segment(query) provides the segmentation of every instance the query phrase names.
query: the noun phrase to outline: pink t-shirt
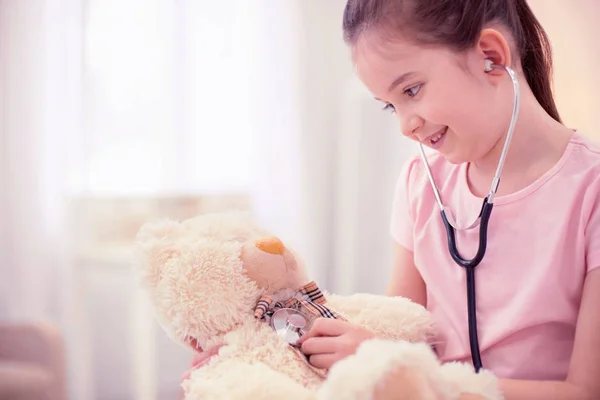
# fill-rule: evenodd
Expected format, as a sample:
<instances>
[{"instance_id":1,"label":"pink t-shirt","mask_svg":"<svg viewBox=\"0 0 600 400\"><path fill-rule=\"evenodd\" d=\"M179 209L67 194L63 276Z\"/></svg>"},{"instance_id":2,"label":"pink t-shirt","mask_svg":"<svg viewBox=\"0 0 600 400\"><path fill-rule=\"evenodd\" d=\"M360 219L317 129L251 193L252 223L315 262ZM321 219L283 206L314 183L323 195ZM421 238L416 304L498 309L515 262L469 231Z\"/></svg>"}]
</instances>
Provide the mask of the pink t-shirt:
<instances>
[{"instance_id":1,"label":"pink t-shirt","mask_svg":"<svg viewBox=\"0 0 600 400\"><path fill-rule=\"evenodd\" d=\"M483 366L504 378L543 380L564 379L567 375L584 281L587 273L600 266L600 149L576 132L559 162L549 171L528 187L516 193L496 198L490 220L486 255L475 271L479 341ZM416 156L406 164L399 179L394 202L391 229L393 238L401 245L414 252L415 263L427 286L427 305L437 324L438 334L434 341L440 360L471 362L468 332L465 270L454 262L449 254L445 229L422 162ZM438 153L427 157L444 204L451 209L461 227L473 221L480 211L482 200L471 193L466 180L466 164L452 165ZM456 231L458 249L463 257L471 258L478 247L479 228L466 231Z\"/></svg>"}]
</instances>

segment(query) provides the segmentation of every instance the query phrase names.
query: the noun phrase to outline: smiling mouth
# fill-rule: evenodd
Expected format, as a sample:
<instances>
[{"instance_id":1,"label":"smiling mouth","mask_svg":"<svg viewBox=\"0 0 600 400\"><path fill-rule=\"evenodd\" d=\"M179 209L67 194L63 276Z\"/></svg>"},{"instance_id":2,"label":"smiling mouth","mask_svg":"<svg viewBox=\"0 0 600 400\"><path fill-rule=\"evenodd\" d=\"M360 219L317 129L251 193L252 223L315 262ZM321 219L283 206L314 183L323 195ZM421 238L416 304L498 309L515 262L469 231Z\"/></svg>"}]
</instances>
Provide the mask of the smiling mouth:
<instances>
[{"instance_id":1,"label":"smiling mouth","mask_svg":"<svg viewBox=\"0 0 600 400\"><path fill-rule=\"evenodd\" d=\"M444 129L435 134L431 136L424 140L427 142L432 146L439 142L444 136L446 133L448 129L448 127L445 127Z\"/></svg>"}]
</instances>

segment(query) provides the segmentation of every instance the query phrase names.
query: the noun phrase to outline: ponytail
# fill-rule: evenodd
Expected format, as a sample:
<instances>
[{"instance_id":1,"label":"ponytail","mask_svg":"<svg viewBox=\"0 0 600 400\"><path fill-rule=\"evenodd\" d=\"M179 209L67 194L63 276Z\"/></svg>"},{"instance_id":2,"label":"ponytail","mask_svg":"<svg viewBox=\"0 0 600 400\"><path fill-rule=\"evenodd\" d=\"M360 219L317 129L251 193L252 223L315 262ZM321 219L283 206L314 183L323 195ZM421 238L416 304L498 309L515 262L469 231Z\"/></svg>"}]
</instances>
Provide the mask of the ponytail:
<instances>
[{"instance_id":1,"label":"ponytail","mask_svg":"<svg viewBox=\"0 0 600 400\"><path fill-rule=\"evenodd\" d=\"M551 44L546 33L528 5L526 0L514 0L516 19L514 26L515 30L515 37L519 43L520 53L522 68L528 84L537 100L548 114L557 121L562 123L553 95L552 84L552 73L553 69Z\"/></svg>"}]
</instances>

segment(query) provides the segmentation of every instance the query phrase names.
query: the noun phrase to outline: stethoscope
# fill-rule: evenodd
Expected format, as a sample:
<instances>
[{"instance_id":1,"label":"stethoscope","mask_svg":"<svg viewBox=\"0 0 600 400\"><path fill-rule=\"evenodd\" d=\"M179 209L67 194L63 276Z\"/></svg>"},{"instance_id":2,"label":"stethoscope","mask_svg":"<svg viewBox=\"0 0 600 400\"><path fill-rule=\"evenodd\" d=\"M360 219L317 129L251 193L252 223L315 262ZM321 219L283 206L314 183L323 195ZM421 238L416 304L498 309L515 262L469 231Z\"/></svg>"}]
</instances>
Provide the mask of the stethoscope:
<instances>
[{"instance_id":1,"label":"stethoscope","mask_svg":"<svg viewBox=\"0 0 600 400\"><path fill-rule=\"evenodd\" d=\"M466 269L467 297L469 339L472 361L477 373L482 367L478 338L476 315L475 281L474 274L475 269L481 262L485 254L487 242L487 229L493 206L493 201L499 185L501 173L514 131L518 115L520 99L519 84L516 76L513 70L506 66L493 64L490 60L486 60L485 71L489 72L494 68L504 68L512 80L514 92L514 104L508 132L489 193L483 201L482 208L475 222L465 227L459 227L455 221L447 213L429 166L423 145L419 143L421 157L425 165L428 177L436 199L447 234L449 252L455 262ZM469 230L479 226L479 245L475 256L471 259L465 259L460 255L456 245L455 230Z\"/></svg>"}]
</instances>

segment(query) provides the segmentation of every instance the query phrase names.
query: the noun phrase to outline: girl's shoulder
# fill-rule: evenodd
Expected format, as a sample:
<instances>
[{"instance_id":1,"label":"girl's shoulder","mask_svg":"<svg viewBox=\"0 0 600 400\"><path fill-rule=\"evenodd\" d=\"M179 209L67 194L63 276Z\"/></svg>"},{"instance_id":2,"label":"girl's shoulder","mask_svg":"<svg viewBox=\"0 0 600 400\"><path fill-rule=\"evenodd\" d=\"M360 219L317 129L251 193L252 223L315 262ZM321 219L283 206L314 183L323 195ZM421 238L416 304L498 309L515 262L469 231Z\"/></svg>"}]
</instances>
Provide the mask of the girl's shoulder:
<instances>
[{"instance_id":1,"label":"girl's shoulder","mask_svg":"<svg viewBox=\"0 0 600 400\"><path fill-rule=\"evenodd\" d=\"M600 136L597 138L592 138L592 136L581 132L577 130L573 135L570 141L570 146L572 149L585 157L585 161L590 163L590 166L600 167Z\"/></svg>"},{"instance_id":2,"label":"girl's shoulder","mask_svg":"<svg viewBox=\"0 0 600 400\"><path fill-rule=\"evenodd\" d=\"M600 185L600 139L594 139L590 136L580 132L576 131L572 137L563 158L563 163L558 174L566 185L578 181L584 185Z\"/></svg>"}]
</instances>

